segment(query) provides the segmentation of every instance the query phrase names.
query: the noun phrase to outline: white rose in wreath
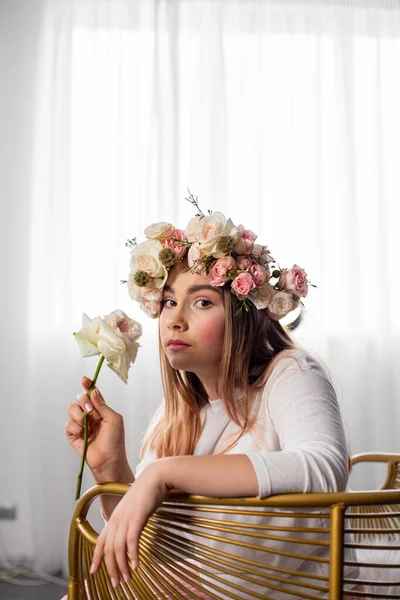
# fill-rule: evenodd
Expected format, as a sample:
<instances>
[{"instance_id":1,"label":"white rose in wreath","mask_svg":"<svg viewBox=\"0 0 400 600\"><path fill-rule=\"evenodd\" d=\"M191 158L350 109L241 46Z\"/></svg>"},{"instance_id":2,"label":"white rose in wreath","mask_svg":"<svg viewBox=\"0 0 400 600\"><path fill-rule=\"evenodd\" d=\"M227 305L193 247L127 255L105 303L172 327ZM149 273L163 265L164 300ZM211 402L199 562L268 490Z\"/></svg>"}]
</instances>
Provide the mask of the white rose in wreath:
<instances>
[{"instance_id":1,"label":"white rose in wreath","mask_svg":"<svg viewBox=\"0 0 400 600\"><path fill-rule=\"evenodd\" d=\"M168 272L159 259L159 253L163 246L159 240L148 240L133 247L131 253L130 266L132 272L142 271L146 272L149 277L156 278L166 279L168 275Z\"/></svg>"},{"instance_id":2,"label":"white rose in wreath","mask_svg":"<svg viewBox=\"0 0 400 600\"><path fill-rule=\"evenodd\" d=\"M151 225L145 228L144 233L148 239L156 239L163 240L167 238L171 235L175 228L171 223L165 222L159 222Z\"/></svg>"},{"instance_id":3,"label":"white rose in wreath","mask_svg":"<svg viewBox=\"0 0 400 600\"><path fill-rule=\"evenodd\" d=\"M281 291L275 294L268 306L268 310L272 319L278 320L284 318L286 315L297 307L297 303L294 299L291 294Z\"/></svg>"},{"instance_id":4,"label":"white rose in wreath","mask_svg":"<svg viewBox=\"0 0 400 600\"><path fill-rule=\"evenodd\" d=\"M270 283L266 282L262 287L253 289L250 293L248 297L258 310L267 308L271 302L273 298L275 293L273 288Z\"/></svg>"},{"instance_id":5,"label":"white rose in wreath","mask_svg":"<svg viewBox=\"0 0 400 600\"><path fill-rule=\"evenodd\" d=\"M199 216L195 216L190 220L185 229L184 232L189 242L198 242L199 240L199 231L200 223L202 219L203 218Z\"/></svg>"},{"instance_id":6,"label":"white rose in wreath","mask_svg":"<svg viewBox=\"0 0 400 600\"><path fill-rule=\"evenodd\" d=\"M239 229L235 226L230 218L227 219L222 213L214 212L210 216L202 218L199 224L198 233L198 238L200 245L200 249L210 254L216 258L220 258L227 253L218 250L218 242L221 237L226 236L230 236L237 240L239 236Z\"/></svg>"}]
</instances>

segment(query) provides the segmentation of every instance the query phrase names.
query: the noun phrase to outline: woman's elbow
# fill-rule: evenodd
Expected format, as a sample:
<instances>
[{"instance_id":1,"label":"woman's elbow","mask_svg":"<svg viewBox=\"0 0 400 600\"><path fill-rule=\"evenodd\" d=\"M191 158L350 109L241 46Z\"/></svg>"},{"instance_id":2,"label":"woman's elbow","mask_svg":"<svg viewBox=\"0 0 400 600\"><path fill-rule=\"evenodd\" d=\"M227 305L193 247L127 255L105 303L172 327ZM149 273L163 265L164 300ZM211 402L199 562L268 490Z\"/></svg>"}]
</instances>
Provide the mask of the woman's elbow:
<instances>
[{"instance_id":1,"label":"woman's elbow","mask_svg":"<svg viewBox=\"0 0 400 600\"><path fill-rule=\"evenodd\" d=\"M323 453L314 452L309 458L308 464L309 470L306 487L312 487L306 491L332 493L345 491L348 483L348 467L347 456L345 459L334 455Z\"/></svg>"}]
</instances>

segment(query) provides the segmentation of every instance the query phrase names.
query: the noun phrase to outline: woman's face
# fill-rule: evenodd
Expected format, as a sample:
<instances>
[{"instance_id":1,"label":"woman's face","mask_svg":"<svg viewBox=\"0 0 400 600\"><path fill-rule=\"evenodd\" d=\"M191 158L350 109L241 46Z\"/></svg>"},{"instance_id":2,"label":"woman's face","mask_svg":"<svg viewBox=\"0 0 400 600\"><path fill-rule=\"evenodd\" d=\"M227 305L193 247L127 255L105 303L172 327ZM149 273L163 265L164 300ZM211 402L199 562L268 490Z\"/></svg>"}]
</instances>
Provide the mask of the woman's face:
<instances>
[{"instance_id":1,"label":"woman's face","mask_svg":"<svg viewBox=\"0 0 400 600\"><path fill-rule=\"evenodd\" d=\"M210 286L208 278L202 275L188 271L188 262L184 261L170 270L167 282L164 288L163 304L159 322L161 343L169 362L173 368L196 373L204 383L212 381L218 374L222 353L225 323L225 309L221 295L218 289ZM170 340L179 340L187 345L173 345Z\"/></svg>"}]
</instances>

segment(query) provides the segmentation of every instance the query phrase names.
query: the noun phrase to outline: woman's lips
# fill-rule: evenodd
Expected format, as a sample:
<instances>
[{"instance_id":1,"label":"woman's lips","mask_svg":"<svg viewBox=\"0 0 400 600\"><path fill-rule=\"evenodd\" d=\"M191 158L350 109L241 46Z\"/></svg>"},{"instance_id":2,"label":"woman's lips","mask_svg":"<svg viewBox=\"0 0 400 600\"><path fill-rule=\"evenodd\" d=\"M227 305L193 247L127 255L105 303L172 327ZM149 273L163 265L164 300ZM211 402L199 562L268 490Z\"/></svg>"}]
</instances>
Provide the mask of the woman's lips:
<instances>
[{"instance_id":1,"label":"woman's lips","mask_svg":"<svg viewBox=\"0 0 400 600\"><path fill-rule=\"evenodd\" d=\"M174 351L177 351L186 349L190 347L189 345L177 342L178 343L171 343L167 344L167 348Z\"/></svg>"}]
</instances>

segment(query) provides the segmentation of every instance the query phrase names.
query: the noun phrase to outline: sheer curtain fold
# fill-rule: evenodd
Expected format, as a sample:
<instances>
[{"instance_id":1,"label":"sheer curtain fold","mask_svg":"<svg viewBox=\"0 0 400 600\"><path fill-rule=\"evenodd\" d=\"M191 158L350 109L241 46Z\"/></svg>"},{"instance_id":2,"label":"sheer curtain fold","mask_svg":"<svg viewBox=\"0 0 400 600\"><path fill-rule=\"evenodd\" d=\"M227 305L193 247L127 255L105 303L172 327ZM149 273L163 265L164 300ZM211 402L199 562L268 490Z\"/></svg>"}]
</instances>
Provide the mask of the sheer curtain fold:
<instances>
[{"instance_id":1,"label":"sheer curtain fold","mask_svg":"<svg viewBox=\"0 0 400 600\"><path fill-rule=\"evenodd\" d=\"M120 279L126 279L130 260L124 241L136 235L140 242L145 225L165 219L182 227L195 212L185 199L188 187L198 197L202 209L220 210L256 232L282 265L301 264L318 287L310 289L304 320L295 337L325 359L333 375L346 418L353 452L371 450L396 451L399 394L397 359L400 350L399 281L397 267L400 245L398 233L400 178L397 164L400 96L400 7L394 2L318 2L206 0L44 0L40 2L41 26L37 28L39 48L31 102L33 148L23 167L32 184L29 192L18 200L30 216L29 241L24 251L15 247L16 255L29 271L25 290L27 329L24 410L22 420L27 446L25 470L29 477L26 489L15 488L15 496L29 494L31 513L26 505L23 523L9 529L10 540L21 533L30 537L30 551L47 570L67 569L66 548L78 462L63 436L68 407L80 390L80 377L93 374L97 359L81 361L72 333L79 328L83 311L92 316L121 308L144 325L142 345L127 388L104 366L98 383L109 403L125 416L128 450L135 466L144 430L162 395L158 371L157 322L149 320L130 300ZM14 464L8 470L22 477L22 465ZM368 480L360 478L360 486L368 487Z\"/></svg>"}]
</instances>

